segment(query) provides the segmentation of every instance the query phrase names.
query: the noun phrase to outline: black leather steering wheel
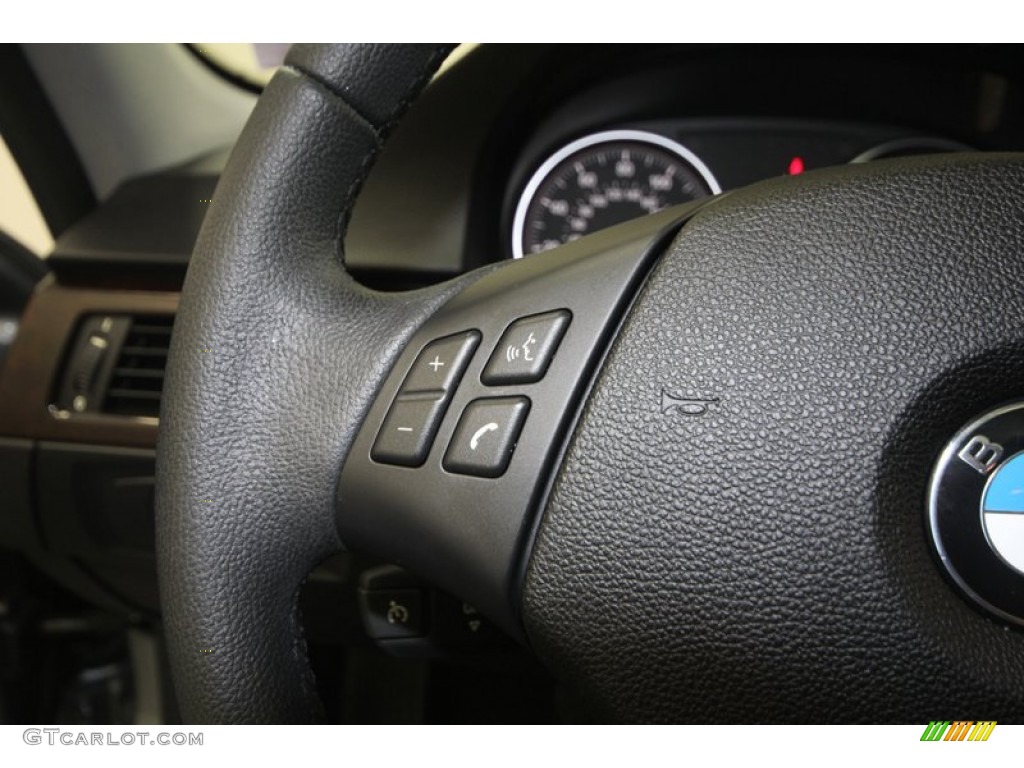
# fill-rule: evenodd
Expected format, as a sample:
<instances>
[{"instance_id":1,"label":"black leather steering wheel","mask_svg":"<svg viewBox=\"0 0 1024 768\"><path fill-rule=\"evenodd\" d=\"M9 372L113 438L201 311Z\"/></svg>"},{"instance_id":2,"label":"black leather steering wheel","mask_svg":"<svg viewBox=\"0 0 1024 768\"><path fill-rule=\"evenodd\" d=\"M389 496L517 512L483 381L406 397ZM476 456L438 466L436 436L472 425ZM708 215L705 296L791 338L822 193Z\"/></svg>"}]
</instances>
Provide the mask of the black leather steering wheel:
<instances>
[{"instance_id":1,"label":"black leather steering wheel","mask_svg":"<svg viewBox=\"0 0 1024 768\"><path fill-rule=\"evenodd\" d=\"M189 269L169 359L158 453L158 551L163 605L177 690L185 718L199 722L304 722L321 718L297 609L298 590L313 566L345 545L400 562L471 601L533 648L557 675L584 692L603 718L642 721L918 721L936 717L1020 720L1024 711L1024 634L970 605L944 577L926 534L924 507L929 475L947 440L974 415L1024 393L1024 159L1007 155L963 155L876 163L775 180L588 238L555 253L487 268L426 291L385 296L360 287L345 271L341 246L354 199L388 133L450 50L445 46L297 46L263 94L222 177ZM542 378L490 379L486 368L512 322L553 312L569 318ZM503 409L527 401L529 413L493 421L505 446L482 471L459 463L459 448L475 401ZM470 349L459 374L435 394L410 384L421 351L453 337ZM398 462L377 441L402 402L424 419L423 446L398 445Z\"/></svg>"}]
</instances>

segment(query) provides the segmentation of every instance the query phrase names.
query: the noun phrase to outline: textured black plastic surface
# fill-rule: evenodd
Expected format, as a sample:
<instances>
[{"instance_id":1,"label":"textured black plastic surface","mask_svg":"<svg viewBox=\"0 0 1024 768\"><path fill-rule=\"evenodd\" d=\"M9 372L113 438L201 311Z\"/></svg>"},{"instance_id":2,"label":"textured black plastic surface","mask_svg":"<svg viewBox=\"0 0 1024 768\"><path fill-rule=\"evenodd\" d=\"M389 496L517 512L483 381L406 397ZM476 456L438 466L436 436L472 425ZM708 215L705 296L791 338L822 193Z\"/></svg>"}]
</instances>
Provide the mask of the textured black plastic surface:
<instances>
[{"instance_id":1,"label":"textured black plastic surface","mask_svg":"<svg viewBox=\"0 0 1024 768\"><path fill-rule=\"evenodd\" d=\"M965 156L894 161L761 184L729 195L694 218L659 264L620 333L586 407L545 513L527 577L522 608L531 641L552 670L583 690L605 718L641 721L919 721L937 717L1024 719L1024 634L981 615L943 580L923 530L928 476L942 447L971 416L1022 393L1024 374L1024 161L1018 156ZM709 402L700 414L662 410L665 394Z\"/></svg>"}]
</instances>

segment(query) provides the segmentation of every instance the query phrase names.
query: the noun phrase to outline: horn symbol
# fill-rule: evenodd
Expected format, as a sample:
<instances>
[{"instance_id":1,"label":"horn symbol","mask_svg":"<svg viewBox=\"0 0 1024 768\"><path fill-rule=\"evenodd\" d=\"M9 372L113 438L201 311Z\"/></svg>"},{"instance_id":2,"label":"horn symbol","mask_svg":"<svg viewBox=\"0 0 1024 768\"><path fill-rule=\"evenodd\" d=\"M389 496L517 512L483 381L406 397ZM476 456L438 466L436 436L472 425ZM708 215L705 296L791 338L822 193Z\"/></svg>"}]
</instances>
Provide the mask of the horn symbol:
<instances>
[{"instance_id":1,"label":"horn symbol","mask_svg":"<svg viewBox=\"0 0 1024 768\"><path fill-rule=\"evenodd\" d=\"M674 412L682 413L687 415L696 416L702 415L708 411L709 406L719 402L718 398L710 399L688 398L682 398L671 394L662 389L661 410L663 414L670 414Z\"/></svg>"}]
</instances>

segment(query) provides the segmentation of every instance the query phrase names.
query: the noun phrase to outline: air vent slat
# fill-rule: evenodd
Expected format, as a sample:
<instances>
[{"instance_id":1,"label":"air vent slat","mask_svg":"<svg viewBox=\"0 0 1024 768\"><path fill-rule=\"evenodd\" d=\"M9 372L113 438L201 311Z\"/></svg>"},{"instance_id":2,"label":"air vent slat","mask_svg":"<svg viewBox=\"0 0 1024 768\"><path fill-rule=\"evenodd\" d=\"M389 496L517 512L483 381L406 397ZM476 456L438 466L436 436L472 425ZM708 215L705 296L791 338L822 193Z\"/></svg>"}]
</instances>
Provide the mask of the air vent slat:
<instances>
[{"instance_id":1,"label":"air vent slat","mask_svg":"<svg viewBox=\"0 0 1024 768\"><path fill-rule=\"evenodd\" d=\"M133 400L159 401L161 393L158 391L131 390L127 389L109 389L107 397L110 398Z\"/></svg>"},{"instance_id":2,"label":"air vent slat","mask_svg":"<svg viewBox=\"0 0 1024 768\"><path fill-rule=\"evenodd\" d=\"M173 317L146 316L133 318L109 380L103 410L108 413L123 415L157 417L173 321Z\"/></svg>"},{"instance_id":3,"label":"air vent slat","mask_svg":"<svg viewBox=\"0 0 1024 768\"><path fill-rule=\"evenodd\" d=\"M157 378L162 379L165 371L156 369L148 369L132 367L119 368L114 369L113 376L132 378Z\"/></svg>"},{"instance_id":4,"label":"air vent slat","mask_svg":"<svg viewBox=\"0 0 1024 768\"><path fill-rule=\"evenodd\" d=\"M126 345L121 349L121 354L127 356L156 356L166 358L168 353L167 348L151 348L135 346L130 346Z\"/></svg>"},{"instance_id":5,"label":"air vent slat","mask_svg":"<svg viewBox=\"0 0 1024 768\"><path fill-rule=\"evenodd\" d=\"M132 332L139 335L170 336L172 328L171 326L155 325L133 325Z\"/></svg>"}]
</instances>

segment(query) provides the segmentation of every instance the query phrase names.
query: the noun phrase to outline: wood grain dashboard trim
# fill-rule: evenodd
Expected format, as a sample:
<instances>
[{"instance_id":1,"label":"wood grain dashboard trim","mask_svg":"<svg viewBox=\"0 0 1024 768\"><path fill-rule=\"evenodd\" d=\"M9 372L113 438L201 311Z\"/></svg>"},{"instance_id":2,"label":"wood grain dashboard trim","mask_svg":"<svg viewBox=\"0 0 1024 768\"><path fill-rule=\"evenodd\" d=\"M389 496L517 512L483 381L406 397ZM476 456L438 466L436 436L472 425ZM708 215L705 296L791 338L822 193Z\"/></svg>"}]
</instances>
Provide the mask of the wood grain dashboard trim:
<instances>
[{"instance_id":1,"label":"wood grain dashboard trim","mask_svg":"<svg viewBox=\"0 0 1024 768\"><path fill-rule=\"evenodd\" d=\"M20 321L20 327L0 372L0 436L20 438L131 447L154 448L156 444L157 419L95 414L59 414L52 406L57 377L60 372L66 349L82 316L100 313L141 315L150 314L175 314L181 294L174 292L115 290L65 286L48 277L37 287Z\"/></svg>"}]
</instances>

